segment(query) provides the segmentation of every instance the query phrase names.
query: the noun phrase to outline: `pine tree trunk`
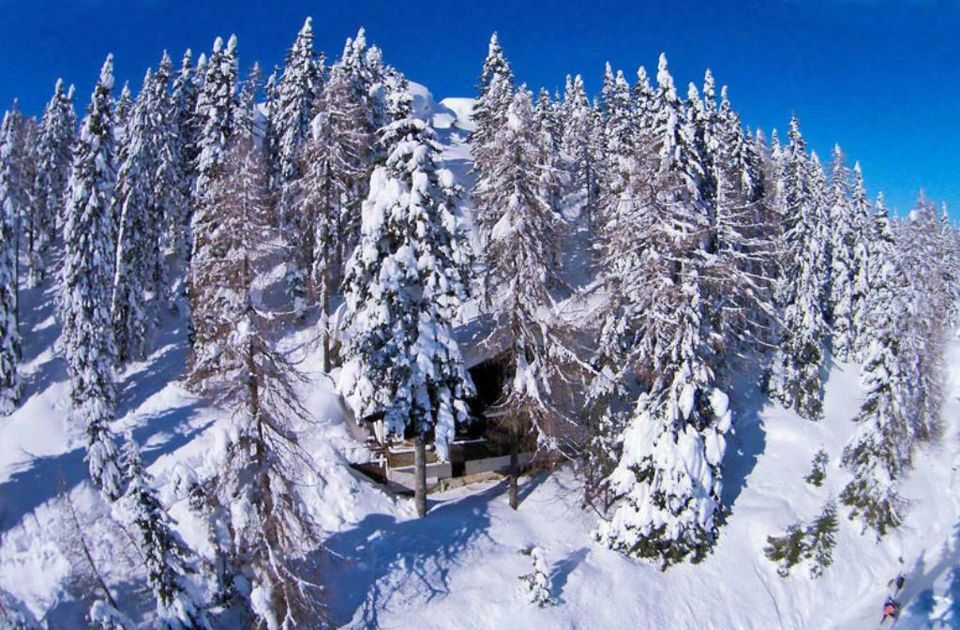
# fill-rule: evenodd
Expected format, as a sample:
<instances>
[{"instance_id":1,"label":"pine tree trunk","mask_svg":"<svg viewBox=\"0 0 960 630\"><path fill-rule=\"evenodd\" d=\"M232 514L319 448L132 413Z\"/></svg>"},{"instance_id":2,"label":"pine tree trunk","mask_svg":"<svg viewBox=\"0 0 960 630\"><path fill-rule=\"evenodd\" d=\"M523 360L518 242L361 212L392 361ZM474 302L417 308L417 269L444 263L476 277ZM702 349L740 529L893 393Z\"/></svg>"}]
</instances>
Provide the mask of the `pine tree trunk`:
<instances>
[{"instance_id":1,"label":"pine tree trunk","mask_svg":"<svg viewBox=\"0 0 960 630\"><path fill-rule=\"evenodd\" d=\"M330 342L329 319L329 292L328 287L332 286L331 282L329 269L324 269L322 273L322 285L320 289L320 302L322 326L321 332L322 336L323 368L325 373L329 373L332 368L332 363L330 359Z\"/></svg>"},{"instance_id":2,"label":"pine tree trunk","mask_svg":"<svg viewBox=\"0 0 960 630\"><path fill-rule=\"evenodd\" d=\"M426 498L426 455L425 440L423 434L418 434L415 440L415 500L417 513L419 517L424 517L427 511Z\"/></svg>"},{"instance_id":3,"label":"pine tree trunk","mask_svg":"<svg viewBox=\"0 0 960 630\"><path fill-rule=\"evenodd\" d=\"M13 283L14 301L14 326L19 335L20 327L20 298L19 294L20 278L20 224L22 219L18 213L16 221L16 233L14 238L15 242L14 247L14 279Z\"/></svg>"},{"instance_id":4,"label":"pine tree trunk","mask_svg":"<svg viewBox=\"0 0 960 630\"><path fill-rule=\"evenodd\" d=\"M518 459L518 438L515 432L511 441L509 481L509 505L514 510L518 510L518 478L519 474Z\"/></svg>"}]
</instances>

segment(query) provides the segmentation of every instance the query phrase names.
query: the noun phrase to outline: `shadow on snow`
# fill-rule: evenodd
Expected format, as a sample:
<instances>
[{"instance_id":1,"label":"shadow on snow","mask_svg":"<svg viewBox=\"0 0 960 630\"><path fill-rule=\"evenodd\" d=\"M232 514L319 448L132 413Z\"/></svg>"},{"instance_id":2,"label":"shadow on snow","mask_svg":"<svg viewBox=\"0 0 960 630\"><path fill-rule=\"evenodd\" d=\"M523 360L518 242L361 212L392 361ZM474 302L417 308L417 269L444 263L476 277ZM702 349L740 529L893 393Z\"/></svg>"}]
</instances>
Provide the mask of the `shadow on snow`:
<instances>
[{"instance_id":1,"label":"shadow on snow","mask_svg":"<svg viewBox=\"0 0 960 630\"><path fill-rule=\"evenodd\" d=\"M459 564L458 556L475 539L488 536L490 501L503 495L506 489L506 479L471 496L446 502L432 502L427 518L398 521L390 514L370 514L353 528L333 535L326 540L323 561L325 575L337 575L326 588L331 621L338 626L354 622L366 627L378 627L378 611L389 609L393 599L411 580L415 580L417 593L426 603L449 592L448 576L450 568Z\"/></svg>"}]
</instances>

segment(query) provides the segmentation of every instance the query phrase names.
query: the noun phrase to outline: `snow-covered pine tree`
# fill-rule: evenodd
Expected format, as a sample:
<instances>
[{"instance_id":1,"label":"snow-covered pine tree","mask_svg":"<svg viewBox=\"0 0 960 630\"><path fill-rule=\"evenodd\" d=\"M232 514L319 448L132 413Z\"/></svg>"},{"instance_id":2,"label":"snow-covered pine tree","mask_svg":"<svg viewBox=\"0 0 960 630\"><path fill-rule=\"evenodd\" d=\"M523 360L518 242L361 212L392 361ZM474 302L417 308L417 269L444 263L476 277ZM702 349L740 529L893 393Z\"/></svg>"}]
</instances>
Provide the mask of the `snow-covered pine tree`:
<instances>
[{"instance_id":1,"label":"snow-covered pine tree","mask_svg":"<svg viewBox=\"0 0 960 630\"><path fill-rule=\"evenodd\" d=\"M125 81L119 96L114 104L113 111L113 139L116 146L122 146L126 143L127 137L126 135L128 122L132 111L134 102L128 82Z\"/></svg>"},{"instance_id":2,"label":"snow-covered pine tree","mask_svg":"<svg viewBox=\"0 0 960 630\"><path fill-rule=\"evenodd\" d=\"M481 172L472 192L480 234L485 236L482 253L485 270L485 299L497 322L489 334L491 339L505 339L509 345L504 358L507 378L497 412L514 431L518 440L531 435L539 448L548 451L562 448L558 439L569 419L558 404L563 390L556 388L566 369L577 363L555 318L552 290L564 287L558 276L558 242L564 227L561 216L551 202L557 174L549 137L538 130L533 114L530 92L521 87L509 105L504 123L490 142L498 149L491 153L487 171Z\"/></svg>"},{"instance_id":3,"label":"snow-covered pine tree","mask_svg":"<svg viewBox=\"0 0 960 630\"><path fill-rule=\"evenodd\" d=\"M264 86L264 126L261 146L265 156L265 165L271 197L276 198L279 193L280 182L279 149L279 140L277 124L279 101L279 82L281 74L280 66L276 66L268 77Z\"/></svg>"},{"instance_id":4,"label":"snow-covered pine tree","mask_svg":"<svg viewBox=\"0 0 960 630\"><path fill-rule=\"evenodd\" d=\"M631 93L631 107L634 113L636 124L636 133L641 138L650 134L652 129L655 112L655 92L651 86L648 74L644 66L640 66L637 71L637 78ZM643 149L643 143L638 141L638 146Z\"/></svg>"},{"instance_id":5,"label":"snow-covered pine tree","mask_svg":"<svg viewBox=\"0 0 960 630\"><path fill-rule=\"evenodd\" d=\"M39 239L37 213L40 204L41 190L36 186L37 180L39 127L35 118L22 115L15 99L12 111L16 125L14 152L14 162L17 173L16 179L19 183L20 212L17 222L17 230L20 249L26 261L26 273L21 273L28 287L36 287L42 274L42 261L38 254Z\"/></svg>"},{"instance_id":6,"label":"snow-covered pine tree","mask_svg":"<svg viewBox=\"0 0 960 630\"><path fill-rule=\"evenodd\" d=\"M720 125L719 110L717 105L716 82L711 70L707 69L705 73L700 104L697 110L696 141L703 163L705 176L702 188L702 194L708 205L708 211L712 211L714 206L718 176L717 171L719 166L717 154L720 148Z\"/></svg>"},{"instance_id":7,"label":"snow-covered pine tree","mask_svg":"<svg viewBox=\"0 0 960 630\"><path fill-rule=\"evenodd\" d=\"M781 536L768 536L767 545L764 550L765 556L771 561L777 563L777 574L782 578L788 577L790 570L800 562L806 550L806 534L800 523L793 523L787 527L785 534Z\"/></svg>"},{"instance_id":8,"label":"snow-covered pine tree","mask_svg":"<svg viewBox=\"0 0 960 630\"><path fill-rule=\"evenodd\" d=\"M380 129L390 122L390 103L398 91L407 92L407 81L395 69L384 65L380 49L375 46L368 46L364 29L360 27L355 37L346 40L340 59L331 68L331 78L335 72L339 75L338 80L350 87L352 94L350 100L358 105L360 117L358 131L369 139L363 152L364 166L368 174L375 164L382 163L385 158L383 146L375 140ZM340 269L361 238L360 201L367 196L369 177L361 177L355 180L354 190L349 193L351 202L340 204L338 247L336 251L336 267Z\"/></svg>"},{"instance_id":9,"label":"snow-covered pine tree","mask_svg":"<svg viewBox=\"0 0 960 630\"><path fill-rule=\"evenodd\" d=\"M114 419L116 399L113 374L116 353L112 336L110 307L114 254L114 233L110 209L115 179L115 163L110 95L113 84L113 57L109 54L102 68L75 147L64 237L66 255L61 283L60 316L63 322L61 346L66 356L71 383L70 394L76 418L84 424L87 444L87 460L92 481L109 500L121 495L123 482L118 462L118 451L109 425Z\"/></svg>"},{"instance_id":10,"label":"snow-covered pine tree","mask_svg":"<svg viewBox=\"0 0 960 630\"><path fill-rule=\"evenodd\" d=\"M898 224L897 253L898 277L901 281L897 291L904 299L904 319L900 326L900 344L901 368L904 372L904 377L911 385L905 406L909 411L911 429L916 438L926 440L937 437L942 431L941 411L945 375L943 361L945 333L950 316L949 297L950 290L944 282L944 257L940 219L935 206L922 192L915 206L906 219Z\"/></svg>"},{"instance_id":11,"label":"snow-covered pine tree","mask_svg":"<svg viewBox=\"0 0 960 630\"><path fill-rule=\"evenodd\" d=\"M946 203L942 203L941 207L938 238L941 264L941 276L946 296L946 309L948 316L948 325L953 326L960 325L960 237L949 216Z\"/></svg>"},{"instance_id":12,"label":"snow-covered pine tree","mask_svg":"<svg viewBox=\"0 0 960 630\"><path fill-rule=\"evenodd\" d=\"M565 94L564 107L565 116L564 133L561 144L566 169L569 173L567 196L567 207L577 208L578 216L584 217L585 223L591 230L595 227L598 190L598 172L601 166L596 143L598 138L602 138L603 130L599 127L595 112L586 94L582 78L578 73L573 79L569 93Z\"/></svg>"},{"instance_id":13,"label":"snow-covered pine tree","mask_svg":"<svg viewBox=\"0 0 960 630\"><path fill-rule=\"evenodd\" d=\"M126 130L127 141L120 151L112 215L119 216L111 309L114 339L118 361L123 362L133 359L143 359L146 354L148 336L156 324L148 311L149 292L155 295L156 287L154 276L162 262L160 247L163 207L157 184L163 141L162 115L153 102L156 79L148 69L141 90L130 114Z\"/></svg>"},{"instance_id":14,"label":"snow-covered pine tree","mask_svg":"<svg viewBox=\"0 0 960 630\"><path fill-rule=\"evenodd\" d=\"M697 272L694 267L672 282L664 278L659 298L667 300L675 319L672 342L661 350L665 353L649 393L642 394L622 439L622 455L608 482L618 500L611 519L600 524L596 535L604 544L623 553L652 560L664 568L692 556L694 563L702 560L716 541L722 510L720 502L721 480L720 466L725 449L724 435L731 426L726 394L712 386L713 376L703 358L707 352L700 334L700 309Z\"/></svg>"},{"instance_id":15,"label":"snow-covered pine tree","mask_svg":"<svg viewBox=\"0 0 960 630\"><path fill-rule=\"evenodd\" d=\"M660 58L652 144L659 158L652 185L655 193L646 197L642 230L634 235L644 246L640 254L637 296L644 307L637 323L638 359L650 370L643 379L647 386L620 440L623 449L619 462L607 482L617 499L611 519L600 523L596 535L604 544L627 554L654 560L663 568L692 556L693 562L703 559L716 540L720 517L721 462L731 419L726 395L714 386L715 378L707 362L709 351L702 334L702 274L708 219L700 197L703 172L694 143L694 134L675 90L664 55Z\"/></svg>"},{"instance_id":16,"label":"snow-covered pine tree","mask_svg":"<svg viewBox=\"0 0 960 630\"><path fill-rule=\"evenodd\" d=\"M235 36L231 36L225 47L221 38L215 39L210 59L205 65L206 72L203 78L202 87L198 96L195 115L195 124L197 131L197 141L195 149L197 153L197 175L193 193L198 202L201 200L210 180L222 163L226 147L235 132L236 120L238 75L236 55L237 40Z\"/></svg>"},{"instance_id":17,"label":"snow-covered pine tree","mask_svg":"<svg viewBox=\"0 0 960 630\"><path fill-rule=\"evenodd\" d=\"M557 103L551 99L549 92L546 88L541 87L539 91L534 111L538 127L541 131L549 134L550 140L550 145L553 151L559 155L560 144L562 137L562 123L560 119Z\"/></svg>"},{"instance_id":18,"label":"snow-covered pine tree","mask_svg":"<svg viewBox=\"0 0 960 630\"><path fill-rule=\"evenodd\" d=\"M858 232L857 218L850 190L850 173L844 163L844 155L838 144L834 147L829 195L829 204L831 239L830 298L832 330L832 348L834 356L841 361L852 358L855 346L854 335L854 312L856 269L856 241Z\"/></svg>"},{"instance_id":19,"label":"snow-covered pine tree","mask_svg":"<svg viewBox=\"0 0 960 630\"><path fill-rule=\"evenodd\" d=\"M638 134L631 98L630 87L621 70L614 75L608 62L606 67L600 104L604 127L602 136L604 142L602 159L603 167L598 174L598 223L602 225L607 222L607 217L619 204L624 191L629 185L628 181L636 159Z\"/></svg>"},{"instance_id":20,"label":"snow-covered pine tree","mask_svg":"<svg viewBox=\"0 0 960 630\"><path fill-rule=\"evenodd\" d=\"M76 133L76 120L72 100L73 88L65 89L62 80L58 79L54 94L46 107L40 125L37 150L37 166L34 186L37 192L36 205L34 211L34 227L37 234L36 253L40 264L37 270L37 281L43 281L46 277L51 251L59 235L59 226L66 200L66 190L69 179L72 147Z\"/></svg>"},{"instance_id":21,"label":"snow-covered pine tree","mask_svg":"<svg viewBox=\"0 0 960 630\"><path fill-rule=\"evenodd\" d=\"M12 236L15 242L13 274L14 278L15 305L18 301L18 291L21 277L20 250L26 248L29 260L29 245L25 242L29 239L32 198L32 181L29 177L29 171L32 170L27 149L28 144L26 136L29 131L27 121L19 110L18 100L14 99L11 109L4 114L3 123L0 133L6 152L4 168L4 202L7 206L13 228ZM15 315L20 316L15 308Z\"/></svg>"},{"instance_id":22,"label":"snow-covered pine tree","mask_svg":"<svg viewBox=\"0 0 960 630\"><path fill-rule=\"evenodd\" d=\"M155 626L166 630L190 630L210 627L188 576L188 558L191 553L173 529L173 523L161 502L151 476L142 463L139 450L131 435L127 435L122 457L128 485L123 496L112 505L112 513L117 520L134 531L137 545L144 559L147 575L147 583L153 592L156 602Z\"/></svg>"},{"instance_id":23,"label":"snow-covered pine tree","mask_svg":"<svg viewBox=\"0 0 960 630\"><path fill-rule=\"evenodd\" d=\"M713 181L700 189L713 196L710 202L711 229L707 248L709 264L704 268L707 308L705 318L712 332L709 342L713 353L712 366L719 377L726 377L732 369L730 359L739 351L749 348L756 349L759 341L765 337L764 324L775 316L771 301L774 236L768 226L764 215L763 176L759 158L752 143L742 129L739 117L733 109L724 86L721 90L721 105L714 113L712 105L705 105L702 138L711 167L706 175ZM712 76L708 75L706 90L710 93Z\"/></svg>"},{"instance_id":24,"label":"snow-covered pine tree","mask_svg":"<svg viewBox=\"0 0 960 630\"><path fill-rule=\"evenodd\" d=\"M472 119L475 128L470 136L471 152L474 159L473 171L480 174L489 171L488 159L495 159L496 148L493 146L494 138L504 123L507 109L513 96L513 76L512 71L500 45L497 33L493 33L488 46L488 52L484 62L479 84L479 94L473 108Z\"/></svg>"},{"instance_id":25,"label":"snow-covered pine tree","mask_svg":"<svg viewBox=\"0 0 960 630\"><path fill-rule=\"evenodd\" d=\"M647 201L653 193L652 182L656 167L651 150L651 128L640 124L640 117L651 114L651 103L644 99L653 98L645 72L641 67L638 86L627 109L623 109L619 99L606 99L617 105L602 108L609 111L605 136L607 145L599 205L600 209L596 242L598 278L603 297L594 313L593 327L597 333L593 362L596 372L587 392L587 429L591 435L586 451L585 482L585 500L591 504L600 496L604 512L610 506L610 493L604 482L613 471L619 458L623 427L630 413L629 387L644 369L639 360L637 343L642 315L645 309L642 292L642 254L645 244L638 240L648 218Z\"/></svg>"},{"instance_id":26,"label":"snow-covered pine tree","mask_svg":"<svg viewBox=\"0 0 960 630\"><path fill-rule=\"evenodd\" d=\"M20 189L19 170L16 164L16 134L12 114L8 111L4 116L0 136L0 416L10 415L16 408L22 393L22 384L18 369L21 356L21 340L18 326L17 305L17 221L20 203Z\"/></svg>"},{"instance_id":27,"label":"snow-covered pine tree","mask_svg":"<svg viewBox=\"0 0 960 630\"><path fill-rule=\"evenodd\" d=\"M829 456L825 450L821 449L815 454L811 464L811 469L807 476L804 478L806 482L814 486L818 487L822 486L826 476L826 468L829 462Z\"/></svg>"},{"instance_id":28,"label":"snow-covered pine tree","mask_svg":"<svg viewBox=\"0 0 960 630\"><path fill-rule=\"evenodd\" d=\"M272 122L275 126L278 140L279 194L278 214L291 250L286 279L287 290L297 312L302 313L306 305L305 300L310 269L306 265L312 255L310 248L311 225L296 207L298 181L302 176L304 165L302 149L308 138L316 99L322 88L322 59L313 49L312 18L307 17L286 57L284 69L277 90L277 110Z\"/></svg>"},{"instance_id":29,"label":"snow-covered pine tree","mask_svg":"<svg viewBox=\"0 0 960 630\"><path fill-rule=\"evenodd\" d=\"M797 522L788 526L785 534L777 537L771 535L767 539L768 545L764 550L766 557L777 564L777 573L782 578L786 578L793 567L804 561L809 562L809 576L815 579L821 577L825 569L831 565L833 560L832 553L835 546L835 534L837 530L837 505L831 497L825 504L821 512L806 528Z\"/></svg>"},{"instance_id":30,"label":"snow-covered pine tree","mask_svg":"<svg viewBox=\"0 0 960 630\"><path fill-rule=\"evenodd\" d=\"M833 552L836 542L835 535L838 528L837 515L837 507L834 500L830 498L824 506L821 512L807 530L808 543L805 557L811 562L810 569L810 577L815 579L821 577L823 573L833 562Z\"/></svg>"},{"instance_id":31,"label":"snow-covered pine tree","mask_svg":"<svg viewBox=\"0 0 960 630\"><path fill-rule=\"evenodd\" d=\"M383 65L381 51L375 46L368 46L366 38L365 30L362 26L354 37L346 40L340 59L335 63L345 82L350 85L353 91L353 98L360 106L364 114L362 131L372 135L389 120L385 98L385 74L394 72ZM378 147L371 147L371 154L377 153Z\"/></svg>"},{"instance_id":32,"label":"snow-covered pine tree","mask_svg":"<svg viewBox=\"0 0 960 630\"><path fill-rule=\"evenodd\" d=\"M172 143L177 155L176 184L179 188L178 197L183 203L179 206L170 207L172 214L169 219L177 262L182 266L181 272L186 275L189 269L191 200L193 193L198 154L199 126L200 119L197 110L201 79L199 75L199 68L194 68L192 62L192 51L188 49L183 55L181 66L173 83L172 89L170 119L173 131ZM186 278L182 278L182 285L178 293L186 294Z\"/></svg>"},{"instance_id":33,"label":"snow-covered pine tree","mask_svg":"<svg viewBox=\"0 0 960 630\"><path fill-rule=\"evenodd\" d=\"M338 384L360 418L382 413L386 436L400 436L412 432L417 446L418 476L425 474L423 448L431 433L438 457L444 461L457 424L467 421L466 399L474 390L451 330L453 318L466 294L467 257L455 214L455 199L459 192L449 171L439 168L439 149L430 126L409 114L409 96L399 99L393 108L395 121L382 130L380 140L388 156L385 164L375 169L363 208L362 240L347 263L345 283L346 326L343 351L346 363ZM417 508L421 516L425 513L425 488L418 484Z\"/></svg>"},{"instance_id":34,"label":"snow-covered pine tree","mask_svg":"<svg viewBox=\"0 0 960 630\"><path fill-rule=\"evenodd\" d=\"M867 197L861 168L858 161L853 167L853 180L851 188L850 207L854 229L853 240L853 276L850 305L851 339L851 356L859 360L869 347L872 340L869 327L868 298L870 291L869 269L870 265L870 246L874 230L874 224L870 202ZM882 194L877 206L882 208Z\"/></svg>"},{"instance_id":35,"label":"snow-covered pine tree","mask_svg":"<svg viewBox=\"0 0 960 630\"><path fill-rule=\"evenodd\" d=\"M853 478L840 494L841 501L851 508L851 518L857 517L880 536L901 523L904 503L897 490L897 483L910 465L913 442L907 411L909 383L901 369L902 302L896 286L895 251L894 235L884 208L880 208L875 218L870 250L870 290L868 307L870 330L873 338L864 362L862 378L866 393L856 420L858 427L843 453L842 464L853 473Z\"/></svg>"},{"instance_id":36,"label":"snow-covered pine tree","mask_svg":"<svg viewBox=\"0 0 960 630\"><path fill-rule=\"evenodd\" d=\"M709 221L712 226L715 222L714 207L716 188L716 175L714 168L717 146L716 142L717 110L715 99L715 87L712 75L708 69L704 87L706 92L702 98L695 84L691 82L688 86L686 105L684 109L687 124L693 133L693 144L704 173L700 179L700 196ZM710 251L709 244L706 250Z\"/></svg>"},{"instance_id":37,"label":"snow-covered pine tree","mask_svg":"<svg viewBox=\"0 0 960 630\"><path fill-rule=\"evenodd\" d=\"M229 532L227 563L250 588L237 590L257 627L288 628L324 623L318 604L318 586L304 573L303 557L318 548L316 529L304 507L299 489L305 478L316 484L309 467L298 465L310 458L297 443L297 425L306 415L294 388L300 377L283 355L273 349L266 336L269 317L255 301L255 283L264 270L268 244L276 239L275 217L269 200L263 152L256 146L252 128L238 123L252 120L252 113L236 111L232 134L208 183L206 200L218 218L217 228L203 234L204 255L193 258L196 285L207 289L196 305L196 320L203 323L204 336L187 381L190 387L235 411L222 467L208 485L210 499L218 505Z\"/></svg>"},{"instance_id":38,"label":"snow-covered pine tree","mask_svg":"<svg viewBox=\"0 0 960 630\"><path fill-rule=\"evenodd\" d=\"M829 329L832 319L832 314L830 288L832 260L830 205L830 188L827 173L816 151L811 151L809 158L809 184L815 212L814 229L814 242L819 244L819 260L823 261L819 270L822 284L820 294L821 311L827 327L826 335L824 339L824 347L829 347L830 339Z\"/></svg>"},{"instance_id":39,"label":"snow-covered pine tree","mask_svg":"<svg viewBox=\"0 0 960 630\"><path fill-rule=\"evenodd\" d=\"M532 566L532 573L520 576L521 583L520 591L525 600L542 608L554 604L549 589L549 573L543 550L539 547L534 545L520 551L524 555L529 556Z\"/></svg>"},{"instance_id":40,"label":"snow-covered pine tree","mask_svg":"<svg viewBox=\"0 0 960 630\"><path fill-rule=\"evenodd\" d=\"M238 97L238 108L236 112L236 124L238 131L251 133L255 139L259 137L257 99L261 86L261 70L258 62L254 62L250 70L241 82ZM264 153L262 162L265 169L266 157ZM261 145L259 152L263 153Z\"/></svg>"},{"instance_id":41,"label":"snow-covered pine tree","mask_svg":"<svg viewBox=\"0 0 960 630\"><path fill-rule=\"evenodd\" d=\"M824 316L823 299L828 276L826 243L821 223L821 211L818 206L816 181L822 176L822 168L806 155L806 144L800 132L798 119L794 114L790 124L790 144L784 157L781 205L779 211L786 222L782 248L785 256L783 276L780 280L777 301L782 310L781 339L769 370L767 388L772 397L810 421L822 418L824 343L828 333Z\"/></svg>"},{"instance_id":42,"label":"snow-covered pine tree","mask_svg":"<svg viewBox=\"0 0 960 630\"><path fill-rule=\"evenodd\" d=\"M186 182L190 174L183 169L176 111L170 85L173 72L172 61L165 50L148 89L146 106L154 119L157 168L151 178L151 187L157 202L156 211L150 216L152 233L149 250L145 253L152 268L147 287L151 294L149 316L154 325L159 326L160 309L174 307L177 300L177 280L171 275L177 271L177 259L175 255L173 269L168 269L167 253L176 253L183 217L189 214L190 197Z\"/></svg>"},{"instance_id":43,"label":"snow-covered pine tree","mask_svg":"<svg viewBox=\"0 0 960 630\"><path fill-rule=\"evenodd\" d=\"M203 322L195 313L203 300L213 298L218 288L198 282L194 267L206 268L216 260L217 254L210 249L210 242L219 226L218 210L210 198L212 181L222 173L225 152L236 131L238 71L236 57L236 37L232 36L224 49L222 38L216 38L211 57L207 64L202 88L198 97L196 113L198 129L196 174L191 204L189 287L188 291L189 303L188 338L192 350L191 357L209 351L203 346L216 336L216 322Z\"/></svg>"},{"instance_id":44,"label":"snow-covered pine tree","mask_svg":"<svg viewBox=\"0 0 960 630\"><path fill-rule=\"evenodd\" d=\"M340 255L348 247L343 241L346 229L341 223L342 216L360 216L358 192L362 189L360 182L366 174L366 158L371 140L365 133L364 112L347 75L336 64L331 71L329 79L316 103L311 136L304 148L304 175L299 181L297 205L308 231L302 235L303 243L300 253L306 257L299 263L309 271L309 294L319 308L325 371L332 369L329 322L332 296L341 283L343 272Z\"/></svg>"}]
</instances>

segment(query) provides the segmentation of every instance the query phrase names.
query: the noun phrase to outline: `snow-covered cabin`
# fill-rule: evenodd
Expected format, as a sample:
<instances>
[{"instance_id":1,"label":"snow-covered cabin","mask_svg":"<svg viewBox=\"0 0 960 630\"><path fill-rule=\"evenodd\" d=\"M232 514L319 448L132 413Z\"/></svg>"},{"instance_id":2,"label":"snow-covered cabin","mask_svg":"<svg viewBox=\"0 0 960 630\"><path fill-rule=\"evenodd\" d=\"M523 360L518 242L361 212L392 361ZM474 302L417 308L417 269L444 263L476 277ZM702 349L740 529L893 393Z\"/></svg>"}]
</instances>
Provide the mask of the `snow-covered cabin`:
<instances>
[{"instance_id":1,"label":"snow-covered cabin","mask_svg":"<svg viewBox=\"0 0 960 630\"><path fill-rule=\"evenodd\" d=\"M505 355L507 339L490 337L491 321L483 316L472 319L455 330L455 336L461 348L466 366L476 389L476 395L470 400L471 422L456 427L456 438L448 447L448 461L440 462L432 446L428 447L427 483L432 487L451 479L464 479L487 473L504 472L509 469L513 435L498 419L491 409L501 397L506 372ZM378 413L361 419L350 413L348 423L354 437L366 444L371 452L371 461L355 466L372 477L403 489L412 489L414 485L414 463L413 434L405 435L403 439L386 437L382 418ZM533 460L534 450L521 448L517 458L519 466L524 467Z\"/></svg>"}]
</instances>

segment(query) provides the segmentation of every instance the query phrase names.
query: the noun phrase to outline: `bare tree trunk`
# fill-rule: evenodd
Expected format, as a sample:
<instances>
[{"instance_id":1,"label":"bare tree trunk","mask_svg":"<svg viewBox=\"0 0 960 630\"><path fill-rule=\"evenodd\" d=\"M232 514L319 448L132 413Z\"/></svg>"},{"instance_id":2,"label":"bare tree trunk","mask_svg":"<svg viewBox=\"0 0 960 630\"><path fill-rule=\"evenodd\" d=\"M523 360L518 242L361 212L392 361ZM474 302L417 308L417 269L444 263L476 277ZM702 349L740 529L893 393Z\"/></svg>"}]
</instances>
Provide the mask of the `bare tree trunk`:
<instances>
[{"instance_id":1,"label":"bare tree trunk","mask_svg":"<svg viewBox=\"0 0 960 630\"><path fill-rule=\"evenodd\" d=\"M518 478L519 474L518 459L518 437L514 431L511 440L509 479L509 505L514 510L518 510Z\"/></svg>"},{"instance_id":2,"label":"bare tree trunk","mask_svg":"<svg viewBox=\"0 0 960 630\"><path fill-rule=\"evenodd\" d=\"M20 228L22 220L19 210L15 222L16 226L14 252L14 279L13 283L14 295L14 326L19 335L20 327L20 296L19 292L20 280Z\"/></svg>"},{"instance_id":3,"label":"bare tree trunk","mask_svg":"<svg viewBox=\"0 0 960 630\"><path fill-rule=\"evenodd\" d=\"M423 435L418 433L415 439L415 500L417 513L419 517L425 516L427 511L426 498L426 455L425 440Z\"/></svg>"},{"instance_id":4,"label":"bare tree trunk","mask_svg":"<svg viewBox=\"0 0 960 630\"><path fill-rule=\"evenodd\" d=\"M320 291L320 303L322 327L322 335L323 369L325 373L329 373L332 368L332 363L330 359L330 342L329 319L329 288L332 284L329 268L325 268L322 273L323 277L321 281L322 285Z\"/></svg>"},{"instance_id":5,"label":"bare tree trunk","mask_svg":"<svg viewBox=\"0 0 960 630\"><path fill-rule=\"evenodd\" d=\"M76 539L83 553L83 556L86 561L92 577L107 601L113 608L119 610L117 604L96 565L80 524L76 511L68 490L64 487L61 491L61 500L66 503Z\"/></svg>"}]
</instances>

